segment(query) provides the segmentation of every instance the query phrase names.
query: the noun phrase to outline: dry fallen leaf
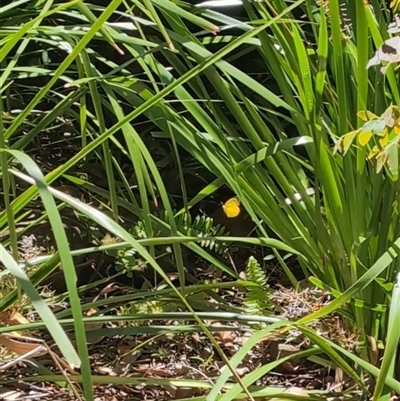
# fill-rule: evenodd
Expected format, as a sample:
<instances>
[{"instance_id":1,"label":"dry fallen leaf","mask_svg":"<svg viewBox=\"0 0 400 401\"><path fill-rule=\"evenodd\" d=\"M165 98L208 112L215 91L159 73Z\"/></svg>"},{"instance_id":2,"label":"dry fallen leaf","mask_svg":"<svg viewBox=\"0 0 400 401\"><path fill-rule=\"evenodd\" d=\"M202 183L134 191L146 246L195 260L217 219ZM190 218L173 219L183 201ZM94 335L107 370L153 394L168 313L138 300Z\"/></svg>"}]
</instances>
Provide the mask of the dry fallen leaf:
<instances>
[{"instance_id":1,"label":"dry fallen leaf","mask_svg":"<svg viewBox=\"0 0 400 401\"><path fill-rule=\"evenodd\" d=\"M170 395L174 399L179 399L184 398L186 399L191 398L202 395L202 394L204 390L203 389L195 388L189 388L181 387L177 388L174 386L169 386L166 388Z\"/></svg>"},{"instance_id":2,"label":"dry fallen leaf","mask_svg":"<svg viewBox=\"0 0 400 401\"><path fill-rule=\"evenodd\" d=\"M16 401L23 399L25 393L20 391L16 391L12 389L2 388L1 390L0 388L0 400L9 401L17 400Z\"/></svg>"},{"instance_id":3,"label":"dry fallen leaf","mask_svg":"<svg viewBox=\"0 0 400 401\"><path fill-rule=\"evenodd\" d=\"M104 366L99 366L98 368L97 366L97 371L103 375L106 375L114 377L119 375L110 367Z\"/></svg>"},{"instance_id":4,"label":"dry fallen leaf","mask_svg":"<svg viewBox=\"0 0 400 401\"><path fill-rule=\"evenodd\" d=\"M9 334L0 334L0 344L1 344L10 351L15 353L19 355L24 355L30 353L37 357L47 354L47 350L43 350L43 346L37 342L35 338L25 338L26 341L15 340L11 337L17 338L22 336L22 334L18 332L13 332ZM4 311L0 312L0 321L5 325L9 326L20 325L30 323L28 319L23 316L15 309L11 309ZM39 352L35 352L36 349Z\"/></svg>"},{"instance_id":5,"label":"dry fallen leaf","mask_svg":"<svg viewBox=\"0 0 400 401\"><path fill-rule=\"evenodd\" d=\"M85 323L85 327L87 331L87 337L88 343L92 344L96 344L102 341L104 337L105 336L101 336L94 334L96 333L90 333L96 330L101 329L103 326L103 322L91 322L89 323ZM85 315L88 317L96 315L98 313L98 309L92 308L87 311L86 311Z\"/></svg>"},{"instance_id":6,"label":"dry fallen leaf","mask_svg":"<svg viewBox=\"0 0 400 401\"><path fill-rule=\"evenodd\" d=\"M367 338L370 344L370 362L375 366L379 365L378 364L379 358L379 349L377 344L376 339L371 336L367 336Z\"/></svg>"},{"instance_id":7,"label":"dry fallen leaf","mask_svg":"<svg viewBox=\"0 0 400 401\"><path fill-rule=\"evenodd\" d=\"M275 340L270 343L269 347L269 351L271 360L277 360L297 353L300 351L300 347L289 344L284 343L279 340ZM291 361L287 361L283 362L278 368L278 370L282 370L286 372L293 373L296 371L296 367L302 362L300 360L292 359Z\"/></svg>"},{"instance_id":8,"label":"dry fallen leaf","mask_svg":"<svg viewBox=\"0 0 400 401\"><path fill-rule=\"evenodd\" d=\"M214 337L218 343L220 345L231 353L233 353L237 351L237 346L234 344L235 336L233 331L225 331L221 332L215 332ZM211 324L214 327L219 327L224 326L219 322L215 322Z\"/></svg>"},{"instance_id":9,"label":"dry fallen leaf","mask_svg":"<svg viewBox=\"0 0 400 401\"><path fill-rule=\"evenodd\" d=\"M42 356L47 354L47 350L43 349L44 347L40 344L32 342L25 342L14 340L3 334L0 337L0 343L10 351L15 353L19 355L23 355L31 353L36 357ZM34 352L36 350L39 352Z\"/></svg>"},{"instance_id":10,"label":"dry fallen leaf","mask_svg":"<svg viewBox=\"0 0 400 401\"><path fill-rule=\"evenodd\" d=\"M283 392L282 394L289 394L298 396L302 396L306 398L310 397L309 396L306 390L303 389L298 387L290 387L284 391ZM282 398L278 396L279 397L273 398L269 401L283 401L288 399L286 398Z\"/></svg>"},{"instance_id":11,"label":"dry fallen leaf","mask_svg":"<svg viewBox=\"0 0 400 401\"><path fill-rule=\"evenodd\" d=\"M343 370L339 367L336 367L335 372L335 379L334 386L335 392L342 392L343 390L343 385L342 385L344 381L344 374Z\"/></svg>"},{"instance_id":12,"label":"dry fallen leaf","mask_svg":"<svg viewBox=\"0 0 400 401\"><path fill-rule=\"evenodd\" d=\"M29 320L24 317L15 309L8 309L8 310L0 312L0 320L3 324L8 326L13 325L19 325L26 324L30 323Z\"/></svg>"}]
</instances>

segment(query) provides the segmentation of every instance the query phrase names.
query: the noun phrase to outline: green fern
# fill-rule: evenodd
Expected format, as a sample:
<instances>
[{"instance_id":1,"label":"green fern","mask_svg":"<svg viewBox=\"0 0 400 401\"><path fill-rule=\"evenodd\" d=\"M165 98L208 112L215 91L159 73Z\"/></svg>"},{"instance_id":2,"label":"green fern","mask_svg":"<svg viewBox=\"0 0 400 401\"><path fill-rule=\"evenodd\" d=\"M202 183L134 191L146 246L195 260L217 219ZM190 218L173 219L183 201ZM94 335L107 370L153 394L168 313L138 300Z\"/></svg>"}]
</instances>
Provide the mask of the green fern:
<instances>
[{"instance_id":1,"label":"green fern","mask_svg":"<svg viewBox=\"0 0 400 401\"><path fill-rule=\"evenodd\" d=\"M230 235L225 231L225 227L219 224L215 225L212 218L204 215L198 215L193 219L189 216L185 215L181 215L176 218L176 224L179 231L184 234L191 237L205 238L205 239L198 242L200 246L214 251L222 255L234 251L234 247L227 242L217 242L206 238L219 236ZM116 271L125 273L128 277L133 277L133 272L139 269L142 270L146 267L137 257L135 250L129 247L107 252L116 258L115 267ZM143 222L139 221L128 231L137 239L144 239L148 237ZM156 213L158 218L168 222L165 211L160 213ZM102 243L110 242L109 240L102 241Z\"/></svg>"},{"instance_id":2,"label":"green fern","mask_svg":"<svg viewBox=\"0 0 400 401\"><path fill-rule=\"evenodd\" d=\"M214 225L213 219L210 217L202 215L197 215L192 222L191 226L189 228L189 235L199 237L215 237L220 236L229 235L229 233L225 231L225 227L220 225L221 224ZM216 242L212 240L206 239L200 242L200 246L204 248L208 248L217 252L221 254L226 252L228 250L229 244L225 242L221 243Z\"/></svg>"},{"instance_id":3,"label":"green fern","mask_svg":"<svg viewBox=\"0 0 400 401\"><path fill-rule=\"evenodd\" d=\"M177 312L179 309L179 304L170 300L160 299L156 299L154 300L142 300L144 301L139 300L130 304L126 309L125 313L130 314L149 314L154 313Z\"/></svg>"},{"instance_id":4,"label":"green fern","mask_svg":"<svg viewBox=\"0 0 400 401\"><path fill-rule=\"evenodd\" d=\"M247 280L257 285L255 286L251 286L247 288L245 299L246 313L254 315L265 315L273 309L273 304L270 299L270 291L267 282L267 276L255 258L252 255L249 259L246 269L246 274Z\"/></svg>"},{"instance_id":5,"label":"green fern","mask_svg":"<svg viewBox=\"0 0 400 401\"><path fill-rule=\"evenodd\" d=\"M176 224L179 231L188 236L202 238L222 236L229 236L230 233L226 231L225 227L219 224L214 225L214 222L212 218L204 215L198 215L193 218L189 215L183 214L176 217ZM200 246L214 251L220 254L225 254L229 251L233 251L231 244L227 242L218 242L208 239L204 239L199 242ZM165 212L158 216L161 219L167 222Z\"/></svg>"}]
</instances>

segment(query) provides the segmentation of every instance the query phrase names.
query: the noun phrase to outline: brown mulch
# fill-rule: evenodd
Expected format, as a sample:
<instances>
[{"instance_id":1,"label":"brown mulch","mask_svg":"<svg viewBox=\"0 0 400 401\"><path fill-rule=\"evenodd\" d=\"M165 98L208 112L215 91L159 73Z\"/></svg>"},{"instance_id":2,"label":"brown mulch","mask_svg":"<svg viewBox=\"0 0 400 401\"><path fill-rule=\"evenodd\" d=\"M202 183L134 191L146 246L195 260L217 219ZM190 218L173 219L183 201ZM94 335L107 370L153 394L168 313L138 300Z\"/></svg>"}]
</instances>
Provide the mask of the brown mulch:
<instances>
[{"instance_id":1,"label":"brown mulch","mask_svg":"<svg viewBox=\"0 0 400 401\"><path fill-rule=\"evenodd\" d=\"M0 386L0 401L27 401L31 400L50 401L82 401L83 398L78 399L68 390L59 388L59 387L50 383L42 383L38 384L26 383L21 382L15 385ZM156 401L155 397L151 398L151 392L149 391L146 395L142 393L135 396L129 396L128 392L123 391L123 389L116 388L115 386L110 385L108 386L98 386L94 387L95 401Z\"/></svg>"},{"instance_id":2,"label":"brown mulch","mask_svg":"<svg viewBox=\"0 0 400 401\"><path fill-rule=\"evenodd\" d=\"M201 332L190 334L168 334L160 336L122 336L103 339L89 346L93 375L109 376L111 383L114 376L123 377L137 376L150 378L179 379L194 379L215 382L224 366L223 362L215 352L209 340ZM336 371L328 369L304 360L284 363L274 371L270 372L254 384L260 386L276 386L302 388L306 390L328 390L341 392L351 385ZM0 386L0 400L8 401L49 400L74 400L72 393L51 383L33 383L24 381L23 377L35 375L37 370L25 362L19 362L2 374L2 381L9 379L7 386ZM206 390L169 387L132 386L110 385L104 386L95 386L96 401L112 401L127 400L136 401L169 400L204 395ZM237 374L242 377L261 366L288 354L307 348L309 342L298 332L291 330L284 339L258 343L236 369ZM331 299L328 293L317 289L306 289L300 292L282 287L273 292L272 301L281 308L281 316L290 319L297 319L319 309ZM347 334L338 316L331 316L312 323L311 326L323 336L332 340L351 350L355 348L356 336ZM232 330L215 333L215 338L229 359L247 340L250 334L240 330L237 325L232 324ZM56 373L60 372L49 356L37 358L42 364ZM0 352L0 372L2 364ZM217 327L222 323L214 322ZM15 383L17 377L19 382Z\"/></svg>"}]
</instances>

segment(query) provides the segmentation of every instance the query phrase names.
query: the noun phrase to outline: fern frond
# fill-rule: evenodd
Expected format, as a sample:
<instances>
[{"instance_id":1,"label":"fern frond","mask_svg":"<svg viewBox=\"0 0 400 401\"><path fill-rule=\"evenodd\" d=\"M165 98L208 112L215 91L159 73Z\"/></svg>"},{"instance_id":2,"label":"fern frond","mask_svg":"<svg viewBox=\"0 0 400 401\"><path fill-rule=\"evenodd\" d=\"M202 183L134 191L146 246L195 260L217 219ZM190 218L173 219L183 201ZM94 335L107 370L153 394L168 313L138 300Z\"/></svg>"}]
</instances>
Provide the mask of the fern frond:
<instances>
[{"instance_id":1,"label":"fern frond","mask_svg":"<svg viewBox=\"0 0 400 401\"><path fill-rule=\"evenodd\" d=\"M189 235L199 237L213 237L220 236L229 235L229 233L225 232L225 227L220 225L221 224L214 225L213 219L210 217L202 215L197 215L193 221L189 230ZM218 243L212 240L206 239L200 242L200 246L213 250L219 253L223 253L228 247L228 243Z\"/></svg>"},{"instance_id":2,"label":"fern frond","mask_svg":"<svg viewBox=\"0 0 400 401\"><path fill-rule=\"evenodd\" d=\"M198 243L200 246L214 251L220 254L226 253L230 245L227 241L222 243L207 239L208 237L229 236L229 232L226 231L225 227L219 224L214 225L214 221L211 217L203 215L198 215L192 218L186 214L181 214L176 219L176 223L178 230L188 236L202 238L206 238ZM167 222L165 212L160 214L159 218Z\"/></svg>"},{"instance_id":3,"label":"fern frond","mask_svg":"<svg viewBox=\"0 0 400 401\"><path fill-rule=\"evenodd\" d=\"M267 282L267 277L261 266L252 255L249 259L246 269L246 274L247 280L257 285L253 286L247 288L247 292L245 296L245 305L248 314L259 315L265 315L269 310L270 312L273 305L270 299L270 291Z\"/></svg>"}]
</instances>

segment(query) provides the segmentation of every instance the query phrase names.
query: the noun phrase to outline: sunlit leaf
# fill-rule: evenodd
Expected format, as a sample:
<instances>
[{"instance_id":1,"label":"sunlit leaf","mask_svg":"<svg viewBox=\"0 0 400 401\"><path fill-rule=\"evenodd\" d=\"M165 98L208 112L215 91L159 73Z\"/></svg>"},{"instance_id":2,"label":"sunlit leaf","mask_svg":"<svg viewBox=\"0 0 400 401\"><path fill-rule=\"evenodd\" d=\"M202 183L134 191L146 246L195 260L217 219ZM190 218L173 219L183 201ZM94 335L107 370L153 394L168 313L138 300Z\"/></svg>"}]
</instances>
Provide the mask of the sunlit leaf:
<instances>
[{"instance_id":1,"label":"sunlit leaf","mask_svg":"<svg viewBox=\"0 0 400 401\"><path fill-rule=\"evenodd\" d=\"M373 157L379 153L379 147L376 145L375 145L368 155L368 159L372 159Z\"/></svg>"},{"instance_id":2,"label":"sunlit leaf","mask_svg":"<svg viewBox=\"0 0 400 401\"><path fill-rule=\"evenodd\" d=\"M383 151L379 153L376 158L377 162L376 170L378 174L381 170L382 170L387 161L388 156L386 152Z\"/></svg>"},{"instance_id":3,"label":"sunlit leaf","mask_svg":"<svg viewBox=\"0 0 400 401\"><path fill-rule=\"evenodd\" d=\"M388 144L389 140L389 136L387 133L386 135L379 139L379 143L381 147L382 148L383 148Z\"/></svg>"},{"instance_id":4,"label":"sunlit leaf","mask_svg":"<svg viewBox=\"0 0 400 401\"><path fill-rule=\"evenodd\" d=\"M390 4L390 8L394 11L395 11L399 8L400 4L400 0L392 0Z\"/></svg>"},{"instance_id":5,"label":"sunlit leaf","mask_svg":"<svg viewBox=\"0 0 400 401\"><path fill-rule=\"evenodd\" d=\"M399 112L398 108L394 106L389 106L382 115L381 118L382 119L385 121L386 126L391 127L392 127L396 124L399 119Z\"/></svg>"},{"instance_id":6,"label":"sunlit leaf","mask_svg":"<svg viewBox=\"0 0 400 401\"><path fill-rule=\"evenodd\" d=\"M385 147L385 152L387 155L386 163L389 170L394 177L397 177L399 169L398 152L398 142L396 141L392 141L389 146Z\"/></svg>"},{"instance_id":7,"label":"sunlit leaf","mask_svg":"<svg viewBox=\"0 0 400 401\"><path fill-rule=\"evenodd\" d=\"M353 131L349 132L351 133L346 134L340 138L339 139L336 143L334 149L334 153L338 152L339 151L347 152L352 143L356 136L360 131L361 130L357 130Z\"/></svg>"},{"instance_id":8,"label":"sunlit leaf","mask_svg":"<svg viewBox=\"0 0 400 401\"><path fill-rule=\"evenodd\" d=\"M360 132L360 133L358 136L358 142L361 146L365 146L370 140L372 136L372 131L368 131L364 132Z\"/></svg>"},{"instance_id":9,"label":"sunlit leaf","mask_svg":"<svg viewBox=\"0 0 400 401\"><path fill-rule=\"evenodd\" d=\"M379 117L373 113L367 110L365 111L361 111L357 113L357 116L364 121L370 121L368 120L378 119Z\"/></svg>"},{"instance_id":10,"label":"sunlit leaf","mask_svg":"<svg viewBox=\"0 0 400 401\"><path fill-rule=\"evenodd\" d=\"M364 125L361 130L361 132L365 132L370 131L375 135L381 135L383 131L386 127L386 122L382 119L374 119L376 120L371 120L364 124Z\"/></svg>"},{"instance_id":11,"label":"sunlit leaf","mask_svg":"<svg viewBox=\"0 0 400 401\"><path fill-rule=\"evenodd\" d=\"M388 129L385 127L378 135L378 136L383 137L388 136Z\"/></svg>"}]
</instances>

